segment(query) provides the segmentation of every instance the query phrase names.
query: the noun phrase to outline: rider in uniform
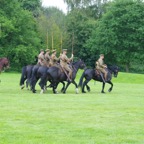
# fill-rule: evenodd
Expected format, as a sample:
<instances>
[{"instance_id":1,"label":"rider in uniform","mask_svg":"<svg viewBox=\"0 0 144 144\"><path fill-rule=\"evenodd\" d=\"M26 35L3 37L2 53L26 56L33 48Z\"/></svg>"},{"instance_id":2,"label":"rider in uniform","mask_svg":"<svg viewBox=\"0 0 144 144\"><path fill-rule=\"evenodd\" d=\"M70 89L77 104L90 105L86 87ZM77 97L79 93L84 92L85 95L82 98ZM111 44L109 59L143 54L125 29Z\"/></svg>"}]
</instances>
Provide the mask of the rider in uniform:
<instances>
[{"instance_id":1,"label":"rider in uniform","mask_svg":"<svg viewBox=\"0 0 144 144\"><path fill-rule=\"evenodd\" d=\"M47 49L44 51L46 52L44 56L46 61L46 64L49 68L50 59L50 54L49 56L50 52L50 51L51 50Z\"/></svg>"},{"instance_id":2,"label":"rider in uniform","mask_svg":"<svg viewBox=\"0 0 144 144\"><path fill-rule=\"evenodd\" d=\"M104 69L108 67L104 64L104 54L101 54L100 57L96 62L96 69L103 73L104 74L104 78L106 82L107 80L107 71Z\"/></svg>"},{"instance_id":3,"label":"rider in uniform","mask_svg":"<svg viewBox=\"0 0 144 144\"><path fill-rule=\"evenodd\" d=\"M36 64L43 66L46 64L44 55L44 51L45 50L41 49L40 54L38 56L38 63Z\"/></svg>"},{"instance_id":4,"label":"rider in uniform","mask_svg":"<svg viewBox=\"0 0 144 144\"><path fill-rule=\"evenodd\" d=\"M50 66L57 66L57 64L59 60L59 58L57 58L56 54L56 50L53 50L52 53L50 60Z\"/></svg>"},{"instance_id":5,"label":"rider in uniform","mask_svg":"<svg viewBox=\"0 0 144 144\"><path fill-rule=\"evenodd\" d=\"M65 69L64 70L68 71L68 77L70 82L72 79L72 70L69 66L69 64L73 59L73 53L71 57L72 58L68 58L66 54L67 54L67 49L63 49L63 52L61 56L60 63L61 67Z\"/></svg>"}]
</instances>

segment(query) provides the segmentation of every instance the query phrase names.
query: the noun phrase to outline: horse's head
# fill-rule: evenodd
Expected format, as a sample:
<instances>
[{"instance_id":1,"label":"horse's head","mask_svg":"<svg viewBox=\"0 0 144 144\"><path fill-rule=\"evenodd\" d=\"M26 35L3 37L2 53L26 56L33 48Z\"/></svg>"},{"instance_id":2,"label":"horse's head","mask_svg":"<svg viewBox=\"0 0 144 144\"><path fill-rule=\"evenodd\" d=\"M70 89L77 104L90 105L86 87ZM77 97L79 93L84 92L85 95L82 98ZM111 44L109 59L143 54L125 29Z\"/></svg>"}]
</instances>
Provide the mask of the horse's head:
<instances>
[{"instance_id":1,"label":"horse's head","mask_svg":"<svg viewBox=\"0 0 144 144\"><path fill-rule=\"evenodd\" d=\"M113 66L112 66L107 67L111 70L114 75L114 77L117 77L118 76L119 68L119 67L115 65Z\"/></svg>"},{"instance_id":2,"label":"horse's head","mask_svg":"<svg viewBox=\"0 0 144 144\"><path fill-rule=\"evenodd\" d=\"M86 67L85 63L80 59L81 60L76 61L78 62L73 62L72 65L77 69L85 69Z\"/></svg>"},{"instance_id":3,"label":"horse's head","mask_svg":"<svg viewBox=\"0 0 144 144\"><path fill-rule=\"evenodd\" d=\"M83 60L82 62L81 58L78 62L79 64L79 68L82 69L86 69L86 65L85 64Z\"/></svg>"},{"instance_id":4,"label":"horse's head","mask_svg":"<svg viewBox=\"0 0 144 144\"><path fill-rule=\"evenodd\" d=\"M2 69L6 69L10 68L10 64L8 59L6 58L1 58L0 63L0 64L2 68Z\"/></svg>"}]
</instances>

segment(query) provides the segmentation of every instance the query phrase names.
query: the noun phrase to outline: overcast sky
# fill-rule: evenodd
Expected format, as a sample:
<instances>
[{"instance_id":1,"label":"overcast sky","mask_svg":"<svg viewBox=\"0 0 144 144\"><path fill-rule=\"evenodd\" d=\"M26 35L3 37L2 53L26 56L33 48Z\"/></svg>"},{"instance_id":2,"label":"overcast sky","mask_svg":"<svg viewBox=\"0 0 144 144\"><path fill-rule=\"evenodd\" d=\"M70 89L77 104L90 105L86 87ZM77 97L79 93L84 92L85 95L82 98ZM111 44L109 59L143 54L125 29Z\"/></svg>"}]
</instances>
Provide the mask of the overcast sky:
<instances>
[{"instance_id":1,"label":"overcast sky","mask_svg":"<svg viewBox=\"0 0 144 144\"><path fill-rule=\"evenodd\" d=\"M42 6L46 7L53 6L57 7L65 13L67 12L67 7L65 3L64 4L63 0L42 0Z\"/></svg>"}]
</instances>

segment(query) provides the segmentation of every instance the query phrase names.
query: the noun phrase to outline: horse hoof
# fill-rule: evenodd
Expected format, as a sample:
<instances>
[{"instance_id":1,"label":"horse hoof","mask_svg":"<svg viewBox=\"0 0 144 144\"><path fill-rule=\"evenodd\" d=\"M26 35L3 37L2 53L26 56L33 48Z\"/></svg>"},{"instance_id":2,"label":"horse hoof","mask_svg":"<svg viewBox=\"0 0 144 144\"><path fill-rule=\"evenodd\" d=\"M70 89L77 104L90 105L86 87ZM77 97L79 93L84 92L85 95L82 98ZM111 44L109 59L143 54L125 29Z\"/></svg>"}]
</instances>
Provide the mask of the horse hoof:
<instances>
[{"instance_id":1,"label":"horse hoof","mask_svg":"<svg viewBox=\"0 0 144 144\"><path fill-rule=\"evenodd\" d=\"M88 89L88 93L89 92L92 90Z\"/></svg>"},{"instance_id":2,"label":"horse hoof","mask_svg":"<svg viewBox=\"0 0 144 144\"><path fill-rule=\"evenodd\" d=\"M58 92L54 92L54 94L58 94Z\"/></svg>"},{"instance_id":3,"label":"horse hoof","mask_svg":"<svg viewBox=\"0 0 144 144\"><path fill-rule=\"evenodd\" d=\"M100 92L104 94L105 92L104 91Z\"/></svg>"},{"instance_id":4,"label":"horse hoof","mask_svg":"<svg viewBox=\"0 0 144 144\"><path fill-rule=\"evenodd\" d=\"M111 92L113 90L109 89L108 92Z\"/></svg>"},{"instance_id":5,"label":"horse hoof","mask_svg":"<svg viewBox=\"0 0 144 144\"><path fill-rule=\"evenodd\" d=\"M56 90L53 91L54 94L58 94L58 91Z\"/></svg>"},{"instance_id":6,"label":"horse hoof","mask_svg":"<svg viewBox=\"0 0 144 144\"><path fill-rule=\"evenodd\" d=\"M21 88L22 89L26 86L22 85Z\"/></svg>"},{"instance_id":7,"label":"horse hoof","mask_svg":"<svg viewBox=\"0 0 144 144\"><path fill-rule=\"evenodd\" d=\"M65 90L64 92L63 90L63 94L66 94Z\"/></svg>"},{"instance_id":8,"label":"horse hoof","mask_svg":"<svg viewBox=\"0 0 144 144\"><path fill-rule=\"evenodd\" d=\"M76 88L76 94L80 93L79 92L78 88Z\"/></svg>"},{"instance_id":9,"label":"horse hoof","mask_svg":"<svg viewBox=\"0 0 144 144\"><path fill-rule=\"evenodd\" d=\"M44 92L44 90L41 90L40 94L43 94Z\"/></svg>"},{"instance_id":10,"label":"horse hoof","mask_svg":"<svg viewBox=\"0 0 144 144\"><path fill-rule=\"evenodd\" d=\"M82 93L87 93L84 91L82 91Z\"/></svg>"},{"instance_id":11,"label":"horse hoof","mask_svg":"<svg viewBox=\"0 0 144 144\"><path fill-rule=\"evenodd\" d=\"M32 90L33 93L36 93L36 90Z\"/></svg>"}]
</instances>

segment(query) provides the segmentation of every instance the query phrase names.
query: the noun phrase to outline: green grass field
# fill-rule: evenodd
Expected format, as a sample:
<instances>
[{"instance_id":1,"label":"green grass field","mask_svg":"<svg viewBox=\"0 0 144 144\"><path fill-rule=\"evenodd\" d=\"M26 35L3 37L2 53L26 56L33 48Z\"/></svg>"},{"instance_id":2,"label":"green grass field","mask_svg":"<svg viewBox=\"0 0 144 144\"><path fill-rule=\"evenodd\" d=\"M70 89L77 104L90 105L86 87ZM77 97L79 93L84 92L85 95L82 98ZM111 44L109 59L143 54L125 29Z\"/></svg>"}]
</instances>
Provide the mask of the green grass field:
<instances>
[{"instance_id":1,"label":"green grass field","mask_svg":"<svg viewBox=\"0 0 144 144\"><path fill-rule=\"evenodd\" d=\"M102 84L98 82L94 85L94 81L90 81L89 85L91 88L91 92L84 94L80 93L75 95L75 89L73 85L70 86L67 91L67 94L62 94L60 93L56 95L52 94L52 90L50 89L42 95L43 94L39 94L40 88L37 84L37 93L33 94L32 92L25 89L21 90L19 86L20 74L18 73L2 73L0 76L1 83L0 84L0 144L144 144L144 75L138 74L133 74L119 73L118 78L113 78L114 87L112 92L108 93L107 91L110 86L107 83L105 90L106 94L101 94L101 88ZM58 88L59 92L60 91L61 84ZM81 76L79 72L78 77Z\"/></svg>"}]
</instances>

